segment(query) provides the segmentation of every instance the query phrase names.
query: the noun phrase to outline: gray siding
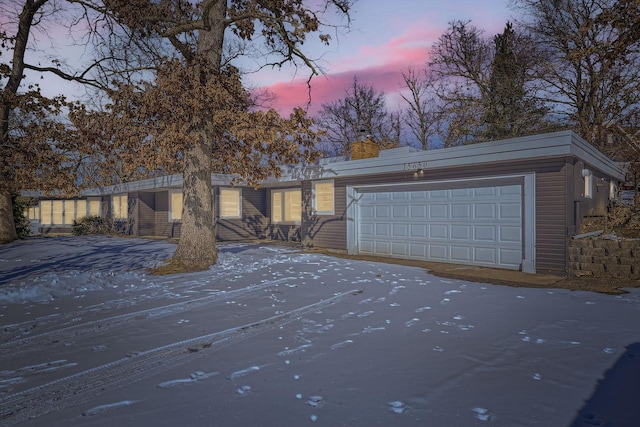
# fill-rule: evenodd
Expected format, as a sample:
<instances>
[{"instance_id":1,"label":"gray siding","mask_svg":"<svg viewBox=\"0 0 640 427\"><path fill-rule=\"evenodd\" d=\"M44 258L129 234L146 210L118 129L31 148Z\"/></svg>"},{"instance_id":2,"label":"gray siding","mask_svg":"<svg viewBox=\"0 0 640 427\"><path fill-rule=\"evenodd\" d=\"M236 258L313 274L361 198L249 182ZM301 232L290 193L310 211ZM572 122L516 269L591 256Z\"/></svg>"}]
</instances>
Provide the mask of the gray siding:
<instances>
[{"instance_id":1,"label":"gray siding","mask_svg":"<svg viewBox=\"0 0 640 427\"><path fill-rule=\"evenodd\" d=\"M266 236L266 226L267 222L266 213L266 190L263 188L256 189L239 187L242 191L242 219L223 219L219 217L219 188L215 188L215 194L216 239L220 241L232 241L256 239L264 239Z\"/></svg>"},{"instance_id":2,"label":"gray siding","mask_svg":"<svg viewBox=\"0 0 640 427\"><path fill-rule=\"evenodd\" d=\"M432 170L426 169L422 174L413 172L396 172L387 174L365 175L335 179L335 216L317 216L311 215L309 202L305 213L303 230L303 241L307 247L329 248L343 251L347 251L346 230L346 187L351 186L384 184L470 178L536 172L536 228L537 232L536 267L537 271L562 273L566 272L568 267L566 259L567 216L565 186L565 157L544 160L503 162L483 166L446 168ZM312 182L306 180L303 184L303 199L310 202Z\"/></svg>"},{"instance_id":3,"label":"gray siding","mask_svg":"<svg viewBox=\"0 0 640 427\"><path fill-rule=\"evenodd\" d=\"M140 192L138 196L139 205L138 210L138 236L156 236L155 228L156 226L155 209L155 195L151 192Z\"/></svg>"},{"instance_id":4,"label":"gray siding","mask_svg":"<svg viewBox=\"0 0 640 427\"><path fill-rule=\"evenodd\" d=\"M315 247L336 249L340 251L346 251L347 243L346 216L346 185L351 183L353 180L345 179L334 180L334 215L317 215L312 212L312 181L304 181L302 187L303 211L302 240L304 245L308 247Z\"/></svg>"}]
</instances>

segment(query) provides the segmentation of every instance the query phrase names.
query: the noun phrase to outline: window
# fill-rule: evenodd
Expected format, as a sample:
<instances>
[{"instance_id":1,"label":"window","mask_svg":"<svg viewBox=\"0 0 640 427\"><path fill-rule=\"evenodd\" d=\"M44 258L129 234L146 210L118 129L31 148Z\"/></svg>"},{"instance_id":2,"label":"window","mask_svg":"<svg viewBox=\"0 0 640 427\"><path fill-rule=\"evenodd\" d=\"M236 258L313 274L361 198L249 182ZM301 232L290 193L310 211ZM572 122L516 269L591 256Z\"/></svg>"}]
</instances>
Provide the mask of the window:
<instances>
[{"instance_id":1,"label":"window","mask_svg":"<svg viewBox=\"0 0 640 427\"><path fill-rule=\"evenodd\" d=\"M220 188L220 218L241 218L241 189L224 188Z\"/></svg>"},{"instance_id":2,"label":"window","mask_svg":"<svg viewBox=\"0 0 640 427\"><path fill-rule=\"evenodd\" d=\"M83 218L87 216L87 201L85 200L78 200L76 201L75 212L75 219L77 220Z\"/></svg>"},{"instance_id":3,"label":"window","mask_svg":"<svg viewBox=\"0 0 640 427\"><path fill-rule=\"evenodd\" d=\"M582 174L584 178L584 197L587 198L592 198L593 176L591 171L587 169L583 169Z\"/></svg>"},{"instance_id":4,"label":"window","mask_svg":"<svg viewBox=\"0 0 640 427\"><path fill-rule=\"evenodd\" d=\"M301 190L297 189L293 190L276 190L272 191L272 223L289 222L301 223L302 204L301 200Z\"/></svg>"},{"instance_id":5,"label":"window","mask_svg":"<svg viewBox=\"0 0 640 427\"><path fill-rule=\"evenodd\" d=\"M29 217L33 220L38 218L43 225L72 225L73 221L87 216L87 200L41 200L38 207L29 208Z\"/></svg>"},{"instance_id":6,"label":"window","mask_svg":"<svg viewBox=\"0 0 640 427\"><path fill-rule=\"evenodd\" d=\"M128 198L127 194L122 194L120 195L112 195L112 215L114 219L128 219Z\"/></svg>"},{"instance_id":7,"label":"window","mask_svg":"<svg viewBox=\"0 0 640 427\"><path fill-rule=\"evenodd\" d=\"M41 224L46 225L51 225L52 223L52 201L41 201L40 204L41 220Z\"/></svg>"},{"instance_id":8,"label":"window","mask_svg":"<svg viewBox=\"0 0 640 427\"><path fill-rule=\"evenodd\" d=\"M88 201L89 204L88 209L88 215L91 216L101 216L101 202L100 200L92 199L94 200L90 199Z\"/></svg>"},{"instance_id":9,"label":"window","mask_svg":"<svg viewBox=\"0 0 640 427\"><path fill-rule=\"evenodd\" d=\"M617 190L615 182L611 181L609 183L609 199L612 200L616 198Z\"/></svg>"},{"instance_id":10,"label":"window","mask_svg":"<svg viewBox=\"0 0 640 427\"><path fill-rule=\"evenodd\" d=\"M183 194L181 190L175 190L169 192L169 221L181 221L182 217L183 203Z\"/></svg>"},{"instance_id":11,"label":"window","mask_svg":"<svg viewBox=\"0 0 640 427\"><path fill-rule=\"evenodd\" d=\"M334 182L332 181L313 182L313 209L316 214L325 215L334 215Z\"/></svg>"},{"instance_id":12,"label":"window","mask_svg":"<svg viewBox=\"0 0 640 427\"><path fill-rule=\"evenodd\" d=\"M39 222L40 220L40 207L38 206L31 206L27 208L26 208L24 213L26 218L27 218L31 221Z\"/></svg>"}]
</instances>

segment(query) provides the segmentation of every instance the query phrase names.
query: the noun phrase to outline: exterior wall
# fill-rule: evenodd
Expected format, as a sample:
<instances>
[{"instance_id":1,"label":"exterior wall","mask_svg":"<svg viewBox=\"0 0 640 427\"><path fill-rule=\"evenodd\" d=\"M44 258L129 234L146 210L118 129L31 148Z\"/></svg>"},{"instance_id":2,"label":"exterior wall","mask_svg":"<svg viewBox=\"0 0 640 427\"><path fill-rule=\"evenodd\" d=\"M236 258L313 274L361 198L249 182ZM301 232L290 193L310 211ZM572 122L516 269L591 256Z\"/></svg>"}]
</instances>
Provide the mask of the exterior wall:
<instances>
[{"instance_id":1,"label":"exterior wall","mask_svg":"<svg viewBox=\"0 0 640 427\"><path fill-rule=\"evenodd\" d=\"M370 185L472 178L503 175L511 175L534 172L536 173L536 272L545 272L566 273L568 269L567 252L567 202L565 186L566 161L564 157L534 161L517 161L471 167L456 167L433 170L426 169L420 173L412 171L373 175L362 175L354 177L338 178L334 179L335 203L335 216L315 216L310 211L312 181L304 181L303 186L303 200L308 202L303 215L303 241L306 246L328 248L343 251L347 251L346 228L346 186Z\"/></svg>"},{"instance_id":2,"label":"exterior wall","mask_svg":"<svg viewBox=\"0 0 640 427\"><path fill-rule=\"evenodd\" d=\"M245 187L236 187L242 189L241 198L242 206L241 210L242 218L238 219L223 219L219 217L219 188L215 187L215 199L216 239L220 241L232 241L254 239L264 239L266 236L266 226L267 222L266 209L266 198L267 190L263 188L256 189Z\"/></svg>"},{"instance_id":3,"label":"exterior wall","mask_svg":"<svg viewBox=\"0 0 640 427\"><path fill-rule=\"evenodd\" d=\"M346 196L346 185L350 183L350 179L338 179L334 181L334 215L317 215L312 212L312 181L305 181L302 185L302 194L303 206L301 235L302 243L307 247L311 247L330 248L346 252L347 244L346 215L347 215Z\"/></svg>"},{"instance_id":4,"label":"exterior wall","mask_svg":"<svg viewBox=\"0 0 640 427\"><path fill-rule=\"evenodd\" d=\"M570 239L569 246L570 270L571 275L604 278L625 278L640 279L640 264L638 260L640 256L640 240L610 240L585 238L577 240Z\"/></svg>"},{"instance_id":5,"label":"exterior wall","mask_svg":"<svg viewBox=\"0 0 640 427\"><path fill-rule=\"evenodd\" d=\"M265 190L265 202L266 206L265 211L265 237L271 240L294 242L302 242L302 224L288 223L280 223L274 224L271 220L272 216L271 195L271 190L278 190L295 189L302 188L299 186L289 186L287 187L280 187ZM305 224L304 213L306 207L307 209L307 202L303 191L302 196L302 219L301 223Z\"/></svg>"},{"instance_id":6,"label":"exterior wall","mask_svg":"<svg viewBox=\"0 0 640 427\"><path fill-rule=\"evenodd\" d=\"M149 192L140 192L138 196L138 201L139 205L138 210L138 236L156 236L155 227L156 222L155 215L155 193Z\"/></svg>"}]
</instances>

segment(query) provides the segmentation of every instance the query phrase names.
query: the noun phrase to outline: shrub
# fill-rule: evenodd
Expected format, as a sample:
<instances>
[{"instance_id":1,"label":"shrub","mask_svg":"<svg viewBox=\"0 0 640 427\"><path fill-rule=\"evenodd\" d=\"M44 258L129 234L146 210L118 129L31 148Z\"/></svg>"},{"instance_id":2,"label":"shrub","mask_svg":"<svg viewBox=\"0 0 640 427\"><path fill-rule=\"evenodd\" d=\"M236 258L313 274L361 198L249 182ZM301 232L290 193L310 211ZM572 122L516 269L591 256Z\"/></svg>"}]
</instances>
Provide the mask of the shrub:
<instances>
[{"instance_id":1,"label":"shrub","mask_svg":"<svg viewBox=\"0 0 640 427\"><path fill-rule=\"evenodd\" d=\"M29 219L25 215L25 209L29 208L29 203L27 199L21 197L17 194L11 194L12 201L14 222L17 235L19 239L25 239L31 235L30 223Z\"/></svg>"},{"instance_id":2,"label":"shrub","mask_svg":"<svg viewBox=\"0 0 640 427\"><path fill-rule=\"evenodd\" d=\"M104 218L99 216L88 216L82 218L78 220L73 220L72 230L72 234L78 236L82 235L105 234L110 234L111 228L112 228L108 221Z\"/></svg>"}]
</instances>

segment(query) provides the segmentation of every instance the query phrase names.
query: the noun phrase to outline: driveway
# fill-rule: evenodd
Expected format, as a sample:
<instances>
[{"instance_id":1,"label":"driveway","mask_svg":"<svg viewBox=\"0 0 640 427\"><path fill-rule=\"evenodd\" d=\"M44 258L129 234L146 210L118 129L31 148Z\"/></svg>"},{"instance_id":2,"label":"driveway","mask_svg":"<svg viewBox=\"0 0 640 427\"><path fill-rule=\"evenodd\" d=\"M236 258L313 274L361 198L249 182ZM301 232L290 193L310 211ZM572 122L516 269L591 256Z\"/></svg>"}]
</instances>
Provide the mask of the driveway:
<instances>
[{"instance_id":1,"label":"driveway","mask_svg":"<svg viewBox=\"0 0 640 427\"><path fill-rule=\"evenodd\" d=\"M161 241L99 237L38 238L0 246L0 425L52 426L297 426L311 424L334 426L468 426L485 425L526 426L637 425L640 372L640 293L636 288L621 296L563 289L514 287L431 275L424 268L308 253L281 246L254 244L221 244L220 262L206 272L154 277L145 271L170 256L176 245Z\"/></svg>"}]
</instances>

